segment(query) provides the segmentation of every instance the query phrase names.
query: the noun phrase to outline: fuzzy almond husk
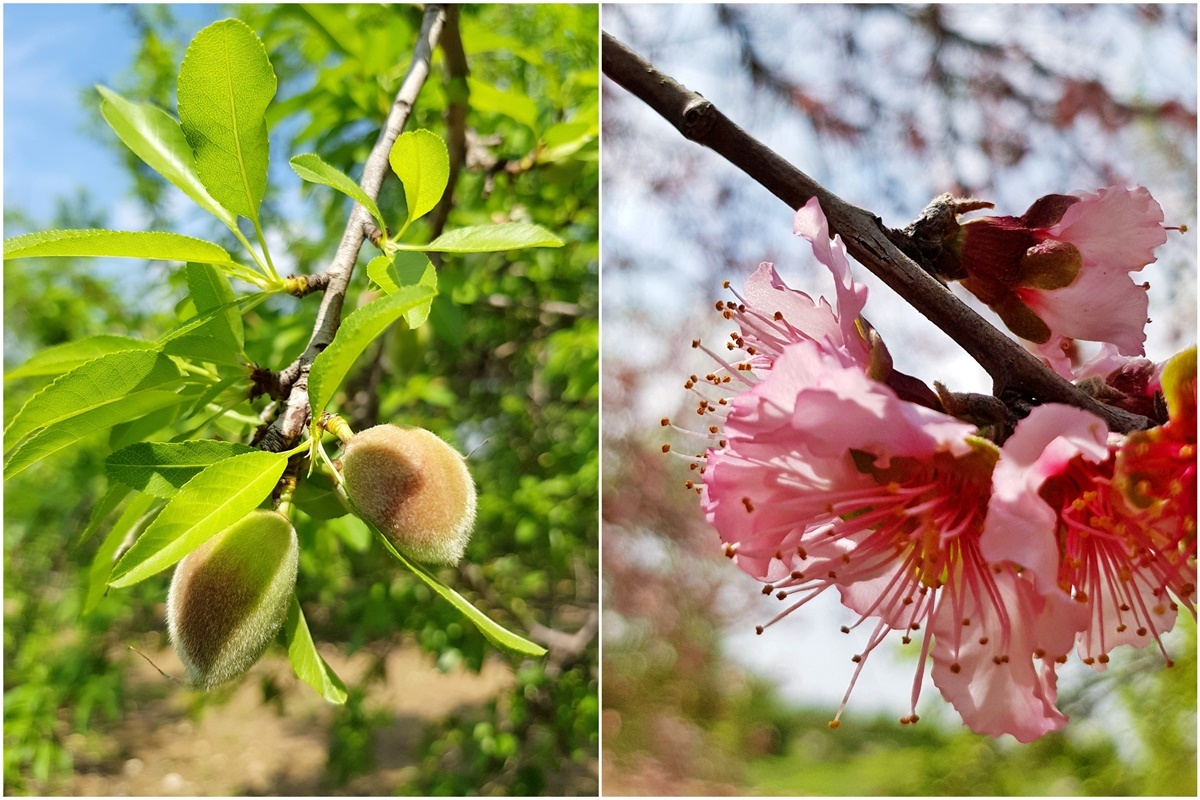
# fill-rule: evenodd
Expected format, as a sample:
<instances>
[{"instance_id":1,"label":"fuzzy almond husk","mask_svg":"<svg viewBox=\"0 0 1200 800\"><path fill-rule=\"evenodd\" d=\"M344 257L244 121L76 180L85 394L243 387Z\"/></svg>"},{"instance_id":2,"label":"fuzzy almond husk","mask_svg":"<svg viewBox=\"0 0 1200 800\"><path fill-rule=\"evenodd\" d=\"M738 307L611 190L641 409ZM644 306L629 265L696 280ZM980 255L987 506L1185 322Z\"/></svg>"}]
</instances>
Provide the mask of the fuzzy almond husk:
<instances>
[{"instance_id":1,"label":"fuzzy almond husk","mask_svg":"<svg viewBox=\"0 0 1200 800\"><path fill-rule=\"evenodd\" d=\"M421 428L391 425L379 425L356 434L348 443L342 461L346 492L358 510L387 536L403 555L425 563L454 565L461 559L473 527L476 509L476 490L463 456L434 434Z\"/></svg>"}]
</instances>

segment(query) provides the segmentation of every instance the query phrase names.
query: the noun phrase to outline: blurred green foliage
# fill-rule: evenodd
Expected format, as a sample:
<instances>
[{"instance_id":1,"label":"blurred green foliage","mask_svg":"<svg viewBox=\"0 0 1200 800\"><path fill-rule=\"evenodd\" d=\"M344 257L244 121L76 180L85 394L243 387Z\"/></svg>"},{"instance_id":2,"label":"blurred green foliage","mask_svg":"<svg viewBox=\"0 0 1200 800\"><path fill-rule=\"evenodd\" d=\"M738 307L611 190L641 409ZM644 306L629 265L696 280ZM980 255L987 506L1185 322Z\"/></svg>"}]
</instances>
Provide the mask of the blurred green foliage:
<instances>
[{"instance_id":1,"label":"blurred green foliage","mask_svg":"<svg viewBox=\"0 0 1200 800\"><path fill-rule=\"evenodd\" d=\"M474 152L459 176L446 228L513 220L540 224L567 242L564 248L444 258L431 321L415 331L397 324L365 356L331 406L362 428L377 421L422 425L466 451L480 494L477 527L462 567L438 571L441 578L500 623L526 635L534 625L573 635L598 614L598 20L595 6L462 6L461 33L471 77L466 124ZM71 734L94 735L119 718L124 705L121 648L142 631L165 632L153 609L165 599L166 575L106 596L92 616L79 616L89 563L102 537L70 548L106 489L102 466L110 441L100 436L31 468L5 485L5 790L44 793L69 786ZM323 187L304 186L302 204L278 187L298 183L285 164L288 156L311 151L356 178L406 70L422 12L411 6L286 6L231 7L264 40L280 81L271 112L272 167L263 225L288 243L283 269L299 273L323 270L345 226L350 201ZM516 663L516 685L497 701L450 719L427 735L426 756L401 792L470 794L595 793L598 749L597 642L593 634L574 653L553 649L544 661ZM430 668L480 667L494 652L474 627L386 556L353 516L321 521L300 513L294 518L302 548L298 593L315 639L350 651L413 640L430 653ZM101 332L153 337L174 323L186 292L181 271L156 266L119 280L92 263L56 259L5 270L6 370L46 346ZM145 6L129 10L143 41L137 62L115 87L126 97L151 100L173 110L174 76L185 46L168 7ZM306 344L319 298L284 298L269 301L247 316L247 351L257 363L277 370L290 363ZM390 716L364 699L365 685L357 685L330 727L324 790L334 791L370 768L370 737ZM444 113L459 84L447 83L441 51L407 126L447 134ZM7 235L46 228L103 226L103 214L80 202L64 204L58 219L31 221L6 208ZM136 196L152 219L168 225L163 181L127 159L136 176ZM12 414L45 380L25 379L5 385L6 414ZM404 193L389 179L379 200L389 220L399 220ZM365 300L367 246L347 297L348 309ZM237 244L215 224L201 234L236 251ZM430 232L423 219L405 237L421 242ZM121 151L97 114L97 134ZM245 436L233 425L208 433ZM506 115L502 98L520 99Z\"/></svg>"}]
</instances>

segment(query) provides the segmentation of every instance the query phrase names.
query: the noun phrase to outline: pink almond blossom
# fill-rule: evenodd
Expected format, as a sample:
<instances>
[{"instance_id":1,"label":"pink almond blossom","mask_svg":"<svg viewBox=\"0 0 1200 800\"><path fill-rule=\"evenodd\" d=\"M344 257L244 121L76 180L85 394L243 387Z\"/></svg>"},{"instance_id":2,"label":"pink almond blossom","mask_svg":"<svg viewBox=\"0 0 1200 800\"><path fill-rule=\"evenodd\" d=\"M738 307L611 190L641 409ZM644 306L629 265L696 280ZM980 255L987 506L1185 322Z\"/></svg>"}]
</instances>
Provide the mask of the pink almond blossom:
<instances>
[{"instance_id":1,"label":"pink almond blossom","mask_svg":"<svg viewBox=\"0 0 1200 800\"><path fill-rule=\"evenodd\" d=\"M1197 407L1196 348L1192 347L1170 360L1162 370L1161 383L1169 414L1168 420L1161 426L1130 434L1116 452L1114 480L1127 505L1137 510L1147 522L1146 527L1148 545L1174 566L1166 583L1172 594L1194 614L1196 585L1197 445Z\"/></svg>"},{"instance_id":2,"label":"pink almond blossom","mask_svg":"<svg viewBox=\"0 0 1200 800\"><path fill-rule=\"evenodd\" d=\"M836 298L834 306L823 297L815 301L805 293L789 288L770 262L763 262L747 280L739 303L718 302L717 307L728 319L737 321L741 330L727 346L729 350L740 349L749 353L748 365L756 372L768 369L786 345L799 341L815 341L827 349L840 350L856 361L866 363L870 357L870 347L860 315L867 298L866 287L855 283L851 275L845 249L840 236L830 239L827 221L815 197L795 214L794 232L810 241L816 261L829 270L835 280Z\"/></svg>"},{"instance_id":3,"label":"pink almond blossom","mask_svg":"<svg viewBox=\"0 0 1200 800\"><path fill-rule=\"evenodd\" d=\"M1086 662L1103 664L1114 644L1158 636L1172 625L1179 597L1191 609L1195 587L1195 515L1161 513L1161 498L1146 489L1139 471L1163 458L1192 460L1173 494L1195 494L1195 358L1191 363L1191 451L1181 423L1126 448L1125 492L1113 488L1122 443L1095 417L1073 408L1042 405L1020 423L1002 451L913 387L920 382L893 372L885 347L861 315L867 291L853 282L840 238L830 239L826 220L815 199L797 213L794 231L810 240L815 258L835 277L835 303L789 289L770 264L760 265L736 301L716 304L725 318L739 324L725 348L746 356L725 358L696 342L720 367L685 384L701 397L695 412L706 421L708 446L691 464L699 479L689 482L733 562L787 606L760 631L832 588L858 619L843 632L866 625L869 632L845 697L830 726L836 727L869 654L894 632L920 650L905 723L913 722L927 662L933 682L973 731L1029 742L1067 723L1056 705L1057 668L1076 644ZM1007 246L1018 271L1003 281L991 273L982 282L1009 294L1030 316L1038 298L1068 287L1088 268L1105 275L1115 262L1151 259L1155 237L1142 225L1106 251L1106 217L1136 201L1145 191L1108 190L1087 197L1049 196L1023 216L977 227L964 242ZM1118 341L1102 348L1101 357L1086 366L1099 391L1111 389L1133 404L1153 403L1157 370L1121 355ZM1027 306L1021 289L1042 293ZM1128 493L1145 499L1143 508L1125 501ZM1003 257L988 266L1004 271Z\"/></svg>"},{"instance_id":4,"label":"pink almond blossom","mask_svg":"<svg viewBox=\"0 0 1200 800\"><path fill-rule=\"evenodd\" d=\"M1122 493L1114 488L1113 475L1120 438L1111 436L1101 420L1086 411L1049 403L1034 409L1004 445L994 473L993 492L980 544L984 559L1015 563L1044 597L1055 599L1067 594L1086 614L1078 636L1078 653L1085 663L1102 668L1113 648L1122 644L1142 646L1154 640L1162 650L1161 634L1173 628L1178 607L1169 590L1195 584L1195 565L1165 547L1152 519L1127 503Z\"/></svg>"},{"instance_id":5,"label":"pink almond blossom","mask_svg":"<svg viewBox=\"0 0 1200 800\"><path fill-rule=\"evenodd\" d=\"M840 352L806 340L786 346L767 375L729 401L721 446L707 451L701 504L736 564L789 605L772 623L833 587L839 591L843 604L860 615L855 627L874 619L858 668L891 631L900 631L905 644L919 638L921 652L906 722L913 722L926 660L933 660L935 683L972 729L994 735L1006 732L1025 742L1064 725L1067 719L1055 708L1055 658L1065 658L1076 629L1062 633L1060 605L1036 592L1011 567L990 565L980 556L979 539L990 490L996 447L973 436L973 427L934 410L904 401Z\"/></svg>"},{"instance_id":6,"label":"pink almond blossom","mask_svg":"<svg viewBox=\"0 0 1200 800\"><path fill-rule=\"evenodd\" d=\"M1015 334L1028 341L1031 349L1064 377L1072 377L1070 360L1064 351L1073 339L1113 343L1122 355L1143 355L1147 317L1147 285L1135 283L1130 275L1155 260L1154 249L1167 241L1162 209L1145 188L1110 187L1076 196L1052 195L1038 199L1022 217L984 217L964 223L947 246L955 255L948 257L950 277L962 279L963 285L996 311Z\"/></svg>"}]
</instances>

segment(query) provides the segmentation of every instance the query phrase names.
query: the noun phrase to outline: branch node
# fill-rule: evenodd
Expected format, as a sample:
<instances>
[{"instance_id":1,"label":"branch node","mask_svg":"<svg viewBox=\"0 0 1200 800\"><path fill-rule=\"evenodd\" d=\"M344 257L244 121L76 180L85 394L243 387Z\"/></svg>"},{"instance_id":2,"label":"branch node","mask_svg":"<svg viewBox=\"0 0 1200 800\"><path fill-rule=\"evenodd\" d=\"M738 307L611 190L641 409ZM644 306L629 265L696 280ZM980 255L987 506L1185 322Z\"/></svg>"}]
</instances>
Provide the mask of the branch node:
<instances>
[{"instance_id":1,"label":"branch node","mask_svg":"<svg viewBox=\"0 0 1200 800\"><path fill-rule=\"evenodd\" d=\"M363 229L365 237L377 248L382 249L381 244L384 234L372 220L368 220L363 223Z\"/></svg>"},{"instance_id":2,"label":"branch node","mask_svg":"<svg viewBox=\"0 0 1200 800\"><path fill-rule=\"evenodd\" d=\"M706 135L713 125L713 116L710 112L714 108L711 102L697 95L686 104L683 111L682 119L685 128L684 135L691 139Z\"/></svg>"},{"instance_id":3,"label":"branch node","mask_svg":"<svg viewBox=\"0 0 1200 800\"><path fill-rule=\"evenodd\" d=\"M280 375L269 369L255 364L249 364L249 371L250 386L247 398L252 401L261 396L265 395L275 400L281 400L284 394L281 384Z\"/></svg>"}]
</instances>

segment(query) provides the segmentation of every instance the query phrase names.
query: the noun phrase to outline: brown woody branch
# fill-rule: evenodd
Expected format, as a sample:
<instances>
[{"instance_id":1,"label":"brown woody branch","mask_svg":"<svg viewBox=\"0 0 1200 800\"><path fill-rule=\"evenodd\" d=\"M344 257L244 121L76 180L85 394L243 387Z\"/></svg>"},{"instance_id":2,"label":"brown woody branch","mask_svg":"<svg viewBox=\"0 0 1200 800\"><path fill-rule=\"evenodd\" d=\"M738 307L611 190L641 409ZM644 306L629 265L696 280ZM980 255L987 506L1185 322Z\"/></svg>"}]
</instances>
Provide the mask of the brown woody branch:
<instances>
[{"instance_id":1,"label":"brown woody branch","mask_svg":"<svg viewBox=\"0 0 1200 800\"><path fill-rule=\"evenodd\" d=\"M340 325L342 307L349 282L360 251L368 232L374 225L369 212L359 204L354 204L344 234L329 268L325 272L328 280L309 343L301 355L280 373L280 383L286 395L279 413L259 442L260 449L280 452L295 446L308 422L311 412L307 389L309 371L316 358L332 341ZM378 198L382 183L390 169L388 158L392 146L404 127L420 92L429 75L432 53L438 42L446 19L446 8L441 5L428 5L425 10L422 24L408 72L402 82L382 130L365 163L360 186L373 200Z\"/></svg>"},{"instance_id":2,"label":"brown woody branch","mask_svg":"<svg viewBox=\"0 0 1200 800\"><path fill-rule=\"evenodd\" d=\"M442 233L453 205L453 194L459 172L466 159L467 147L466 121L468 109L467 99L469 91L467 83L469 69L460 34L458 6L448 6L446 22L440 44L444 58L444 64L449 100L446 116L448 138L447 143L450 169L447 187L431 217L431 241ZM440 267L440 256L435 263Z\"/></svg>"},{"instance_id":3,"label":"brown woody branch","mask_svg":"<svg viewBox=\"0 0 1200 800\"><path fill-rule=\"evenodd\" d=\"M1062 378L958 299L950 290L896 245L899 232L886 228L878 217L841 199L734 124L710 102L665 75L609 34L603 33L602 72L651 107L689 139L717 152L795 210L817 197L833 233L840 234L849 253L955 341L983 367L993 379L993 391L998 397L1016 393L1044 402L1059 402L1085 409L1104 419L1111 431L1124 432L1151 427L1150 419L1099 402Z\"/></svg>"}]
</instances>

